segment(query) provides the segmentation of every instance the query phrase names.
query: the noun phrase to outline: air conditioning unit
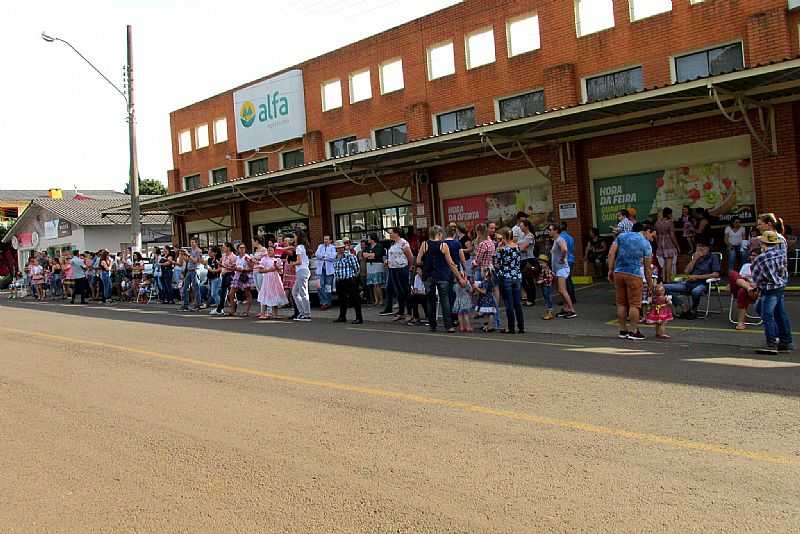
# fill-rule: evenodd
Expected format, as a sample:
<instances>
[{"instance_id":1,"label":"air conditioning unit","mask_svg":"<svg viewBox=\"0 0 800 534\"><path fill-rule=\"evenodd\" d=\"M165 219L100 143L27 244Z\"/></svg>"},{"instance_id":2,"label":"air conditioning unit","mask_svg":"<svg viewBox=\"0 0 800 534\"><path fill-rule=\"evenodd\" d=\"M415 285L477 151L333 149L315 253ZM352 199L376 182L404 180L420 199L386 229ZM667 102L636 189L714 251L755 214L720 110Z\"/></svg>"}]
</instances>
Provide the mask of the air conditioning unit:
<instances>
[{"instance_id":1,"label":"air conditioning unit","mask_svg":"<svg viewBox=\"0 0 800 534\"><path fill-rule=\"evenodd\" d=\"M370 150L371 148L371 144L370 139L359 139L347 143L347 155L352 155Z\"/></svg>"}]
</instances>

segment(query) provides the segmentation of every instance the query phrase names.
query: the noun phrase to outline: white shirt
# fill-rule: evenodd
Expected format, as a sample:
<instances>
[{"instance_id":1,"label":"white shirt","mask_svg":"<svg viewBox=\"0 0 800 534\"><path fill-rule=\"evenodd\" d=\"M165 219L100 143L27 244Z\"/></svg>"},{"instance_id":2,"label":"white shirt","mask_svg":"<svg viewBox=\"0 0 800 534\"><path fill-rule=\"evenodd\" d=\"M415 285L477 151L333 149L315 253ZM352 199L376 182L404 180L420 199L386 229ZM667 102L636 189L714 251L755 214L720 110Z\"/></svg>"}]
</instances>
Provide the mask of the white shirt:
<instances>
[{"instance_id":1,"label":"white shirt","mask_svg":"<svg viewBox=\"0 0 800 534\"><path fill-rule=\"evenodd\" d=\"M304 245L297 245L295 249L295 255L299 258L301 262L297 269L309 269L309 259Z\"/></svg>"},{"instance_id":2,"label":"white shirt","mask_svg":"<svg viewBox=\"0 0 800 534\"><path fill-rule=\"evenodd\" d=\"M414 282L412 288L412 293L417 294L426 294L426 289L421 277L418 273L415 277Z\"/></svg>"},{"instance_id":3,"label":"white shirt","mask_svg":"<svg viewBox=\"0 0 800 534\"><path fill-rule=\"evenodd\" d=\"M746 278L750 280L752 279L752 274L751 263L747 263L743 265L742 266L739 272L740 276Z\"/></svg>"},{"instance_id":4,"label":"white shirt","mask_svg":"<svg viewBox=\"0 0 800 534\"><path fill-rule=\"evenodd\" d=\"M741 245L744 239L745 235L745 227L740 227L738 231L734 231L731 226L727 226L724 231L726 237L730 246L737 247Z\"/></svg>"},{"instance_id":5,"label":"white shirt","mask_svg":"<svg viewBox=\"0 0 800 534\"><path fill-rule=\"evenodd\" d=\"M315 257L317 259L316 268L316 273L318 277L324 274L330 275L334 275L334 261L336 257L336 250L334 244L325 245L324 243L319 245L316 250Z\"/></svg>"},{"instance_id":6,"label":"white shirt","mask_svg":"<svg viewBox=\"0 0 800 534\"><path fill-rule=\"evenodd\" d=\"M398 241L393 243L388 252L388 264L389 268L402 268L408 266L408 259L405 253L405 251L409 246L408 242L402 238Z\"/></svg>"}]
</instances>

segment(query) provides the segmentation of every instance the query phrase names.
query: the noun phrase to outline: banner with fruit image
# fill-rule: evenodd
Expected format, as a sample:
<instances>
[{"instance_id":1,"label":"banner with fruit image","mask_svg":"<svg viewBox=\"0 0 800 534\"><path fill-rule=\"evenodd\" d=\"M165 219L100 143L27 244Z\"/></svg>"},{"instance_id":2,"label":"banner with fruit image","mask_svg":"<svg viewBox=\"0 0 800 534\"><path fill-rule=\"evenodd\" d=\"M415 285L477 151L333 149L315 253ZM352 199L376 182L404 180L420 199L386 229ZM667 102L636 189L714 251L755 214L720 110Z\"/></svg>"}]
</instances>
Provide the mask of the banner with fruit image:
<instances>
[{"instance_id":1,"label":"banner with fruit image","mask_svg":"<svg viewBox=\"0 0 800 534\"><path fill-rule=\"evenodd\" d=\"M677 216L684 205L693 210L700 208L707 210L718 224L725 224L735 217L741 218L743 224L755 223L755 196L750 159L744 159L672 168L660 171L594 180L595 218L601 233L608 233L611 226L617 225L616 212L624 208L634 212L637 220L652 219L666 207L670 207Z\"/></svg>"}]
</instances>

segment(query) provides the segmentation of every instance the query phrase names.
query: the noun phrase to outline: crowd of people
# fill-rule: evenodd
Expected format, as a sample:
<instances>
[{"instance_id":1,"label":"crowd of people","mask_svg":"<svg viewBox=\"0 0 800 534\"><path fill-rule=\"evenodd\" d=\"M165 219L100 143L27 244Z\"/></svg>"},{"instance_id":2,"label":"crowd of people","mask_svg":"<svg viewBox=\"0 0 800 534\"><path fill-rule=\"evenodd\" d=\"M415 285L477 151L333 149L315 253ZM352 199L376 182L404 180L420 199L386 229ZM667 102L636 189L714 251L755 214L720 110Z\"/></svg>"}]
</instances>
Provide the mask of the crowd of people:
<instances>
[{"instance_id":1,"label":"crowd of people","mask_svg":"<svg viewBox=\"0 0 800 534\"><path fill-rule=\"evenodd\" d=\"M385 241L375 233L360 242L334 241L328 236L313 250L302 230L290 236L255 237L250 245L227 243L202 250L194 238L186 248L163 247L146 258L137 252L67 252L56 259L37 252L12 285L12 298L27 290L37 299L98 300L107 304L113 300L143 302L156 299L167 305L179 300L182 312L210 308L209 315L249 317L255 300L259 319L280 319L283 307L293 310L290 320L311 322L311 285L317 293L322 311L331 307L335 293L340 310L336 322L345 322L350 308L355 314L352 323L363 324L363 305L380 306L380 315L411 325L424 325L434 332L442 322L444 331L523 333L525 329L524 307L534 306L538 294L544 300L543 320L577 318L575 289L572 279L575 261L575 241L565 224L549 224L545 234L536 235L525 213L518 213L514 226L498 229L494 222L478 224L468 231L463 225L432 226L427 239L405 238L400 228L393 228ZM768 338L763 350L771 353L794 349L782 293L788 281L788 243L782 221L772 214L763 214L749 233L736 218L717 236L712 230L708 212L684 210L678 221L667 207L655 221L638 222L629 210L621 210L610 241L593 228L585 241L584 272L607 276L615 287L620 339L645 339L639 328L641 321L655 325L658 339L670 339L665 325L675 317L693 320L711 281L719 282L723 270L721 253L712 251L715 243L726 252L728 279L737 307L736 329L747 328L747 311L756 303ZM676 272L681 254L689 258L682 275ZM561 301L561 310L556 313L555 298Z\"/></svg>"}]
</instances>

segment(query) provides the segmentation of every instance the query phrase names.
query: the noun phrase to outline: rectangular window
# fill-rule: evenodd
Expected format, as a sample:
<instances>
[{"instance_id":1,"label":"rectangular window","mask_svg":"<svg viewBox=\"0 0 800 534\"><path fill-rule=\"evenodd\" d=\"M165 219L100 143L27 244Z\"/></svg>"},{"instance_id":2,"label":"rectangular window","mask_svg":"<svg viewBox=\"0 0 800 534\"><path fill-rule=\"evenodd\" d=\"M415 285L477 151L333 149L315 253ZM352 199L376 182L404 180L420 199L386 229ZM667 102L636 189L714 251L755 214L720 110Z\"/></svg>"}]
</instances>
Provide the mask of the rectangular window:
<instances>
[{"instance_id":1,"label":"rectangular window","mask_svg":"<svg viewBox=\"0 0 800 534\"><path fill-rule=\"evenodd\" d=\"M535 50L539 49L541 45L540 40L540 34L538 13L513 19L508 21L507 26L508 56L511 57Z\"/></svg>"},{"instance_id":2,"label":"rectangular window","mask_svg":"<svg viewBox=\"0 0 800 534\"><path fill-rule=\"evenodd\" d=\"M220 143L224 142L228 140L227 121L225 117L214 120L214 139L215 143Z\"/></svg>"},{"instance_id":3,"label":"rectangular window","mask_svg":"<svg viewBox=\"0 0 800 534\"><path fill-rule=\"evenodd\" d=\"M635 21L659 14L671 11L672 9L672 0L629 0L629 4L631 21Z\"/></svg>"},{"instance_id":4,"label":"rectangular window","mask_svg":"<svg viewBox=\"0 0 800 534\"><path fill-rule=\"evenodd\" d=\"M337 157L344 156L348 154L347 149L347 144L358 139L354 136L351 136L332 141L329 144L330 153L330 157Z\"/></svg>"},{"instance_id":5,"label":"rectangular window","mask_svg":"<svg viewBox=\"0 0 800 534\"><path fill-rule=\"evenodd\" d=\"M342 106L342 98L341 81L337 79L324 83L322 87L322 101L323 111L327 111L343 107Z\"/></svg>"},{"instance_id":6,"label":"rectangular window","mask_svg":"<svg viewBox=\"0 0 800 534\"><path fill-rule=\"evenodd\" d=\"M375 130L375 136L376 146L379 148L391 145L397 145L405 143L407 139L407 129L406 124L399 125Z\"/></svg>"},{"instance_id":7,"label":"rectangular window","mask_svg":"<svg viewBox=\"0 0 800 534\"><path fill-rule=\"evenodd\" d=\"M734 43L699 52L675 57L675 67L676 81L679 82L741 70L744 66L742 43Z\"/></svg>"},{"instance_id":8,"label":"rectangular window","mask_svg":"<svg viewBox=\"0 0 800 534\"><path fill-rule=\"evenodd\" d=\"M380 69L380 75L381 93L385 94L403 89L404 87L403 64L402 59L394 59L381 64Z\"/></svg>"},{"instance_id":9,"label":"rectangular window","mask_svg":"<svg viewBox=\"0 0 800 534\"><path fill-rule=\"evenodd\" d=\"M370 72L368 69L351 74L349 79L350 85L350 104L354 103L372 98Z\"/></svg>"},{"instance_id":10,"label":"rectangular window","mask_svg":"<svg viewBox=\"0 0 800 534\"><path fill-rule=\"evenodd\" d=\"M208 124L202 124L197 127L195 132L196 148L198 149L207 147L209 144L209 137Z\"/></svg>"},{"instance_id":11,"label":"rectangular window","mask_svg":"<svg viewBox=\"0 0 800 534\"><path fill-rule=\"evenodd\" d=\"M200 178L199 174L197 175L193 175L184 177L184 190L189 191L197 189L201 187L200 182Z\"/></svg>"},{"instance_id":12,"label":"rectangular window","mask_svg":"<svg viewBox=\"0 0 800 534\"><path fill-rule=\"evenodd\" d=\"M255 159L247 161L248 172L248 176L253 176L268 173L268 158L264 157L262 158Z\"/></svg>"},{"instance_id":13,"label":"rectangular window","mask_svg":"<svg viewBox=\"0 0 800 534\"><path fill-rule=\"evenodd\" d=\"M192 148L191 137L191 130L184 130L179 132L179 152L180 154L191 152Z\"/></svg>"},{"instance_id":14,"label":"rectangular window","mask_svg":"<svg viewBox=\"0 0 800 534\"><path fill-rule=\"evenodd\" d=\"M475 112L473 107L437 115L436 119L437 125L437 134L449 133L474 127L475 125Z\"/></svg>"},{"instance_id":15,"label":"rectangular window","mask_svg":"<svg viewBox=\"0 0 800 534\"><path fill-rule=\"evenodd\" d=\"M453 41L433 46L428 49L428 74L429 80L432 80L447 76L455 73L454 50Z\"/></svg>"},{"instance_id":16,"label":"rectangular window","mask_svg":"<svg viewBox=\"0 0 800 534\"><path fill-rule=\"evenodd\" d=\"M211 171L211 180L212 184L217 184L226 182L228 178L227 168L221 168L219 169L215 169Z\"/></svg>"},{"instance_id":17,"label":"rectangular window","mask_svg":"<svg viewBox=\"0 0 800 534\"><path fill-rule=\"evenodd\" d=\"M374 209L336 215L337 239L350 239L355 244L362 239L366 239L368 235L373 233L377 234L379 240L389 239L390 231L393 227L400 227L406 229L412 224L410 219L409 206L399 206L380 209Z\"/></svg>"},{"instance_id":18,"label":"rectangular window","mask_svg":"<svg viewBox=\"0 0 800 534\"><path fill-rule=\"evenodd\" d=\"M499 115L499 119L505 121L530 116L544 111L544 91L535 91L533 92L498 100Z\"/></svg>"},{"instance_id":19,"label":"rectangular window","mask_svg":"<svg viewBox=\"0 0 800 534\"><path fill-rule=\"evenodd\" d=\"M495 62L495 43L494 39L493 28L488 28L472 33L466 37L466 54L467 68L471 69Z\"/></svg>"},{"instance_id":20,"label":"rectangular window","mask_svg":"<svg viewBox=\"0 0 800 534\"><path fill-rule=\"evenodd\" d=\"M586 102L593 102L626 95L642 90L644 87L642 66L589 78L585 79L586 89Z\"/></svg>"},{"instance_id":21,"label":"rectangular window","mask_svg":"<svg viewBox=\"0 0 800 534\"><path fill-rule=\"evenodd\" d=\"M575 11L577 35L580 37L614 27L613 0L575 0Z\"/></svg>"},{"instance_id":22,"label":"rectangular window","mask_svg":"<svg viewBox=\"0 0 800 534\"><path fill-rule=\"evenodd\" d=\"M283 169L289 169L300 166L304 164L304 153L303 149L291 150L293 151L284 152L282 155L282 161Z\"/></svg>"}]
</instances>

